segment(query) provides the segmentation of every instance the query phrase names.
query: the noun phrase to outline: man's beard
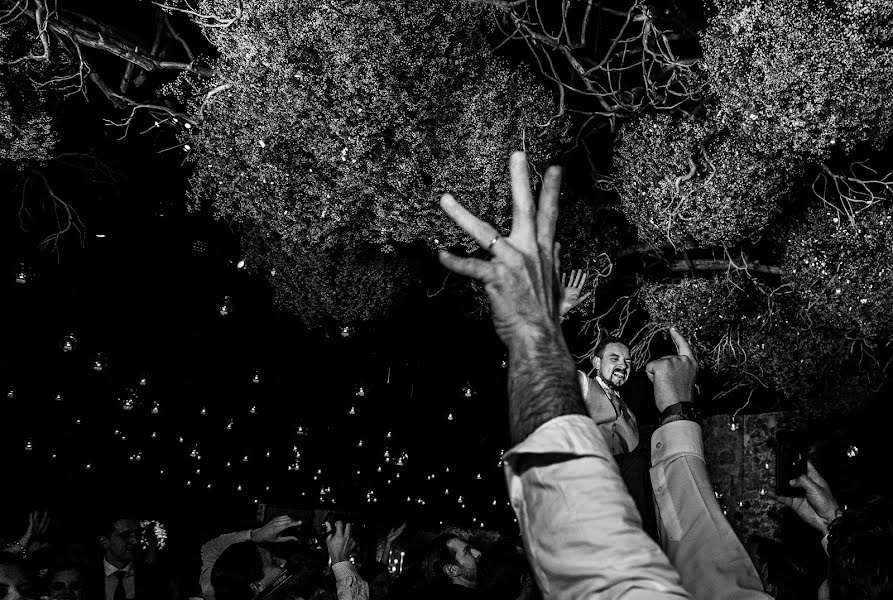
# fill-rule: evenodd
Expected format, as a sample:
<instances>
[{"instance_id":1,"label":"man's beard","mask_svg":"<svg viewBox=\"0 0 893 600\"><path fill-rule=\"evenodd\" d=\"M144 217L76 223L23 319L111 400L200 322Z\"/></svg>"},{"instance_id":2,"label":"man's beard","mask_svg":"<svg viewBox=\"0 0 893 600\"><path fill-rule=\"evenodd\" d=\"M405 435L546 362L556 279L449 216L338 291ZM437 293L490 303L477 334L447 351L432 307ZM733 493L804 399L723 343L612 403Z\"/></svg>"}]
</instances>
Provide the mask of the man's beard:
<instances>
[{"instance_id":1,"label":"man's beard","mask_svg":"<svg viewBox=\"0 0 893 600\"><path fill-rule=\"evenodd\" d=\"M616 370L611 374L606 381L607 385L612 389L616 391L620 389L624 385L628 379L628 372L624 371ZM619 375L621 377L621 381L618 383L614 383L613 379L615 374Z\"/></svg>"}]
</instances>

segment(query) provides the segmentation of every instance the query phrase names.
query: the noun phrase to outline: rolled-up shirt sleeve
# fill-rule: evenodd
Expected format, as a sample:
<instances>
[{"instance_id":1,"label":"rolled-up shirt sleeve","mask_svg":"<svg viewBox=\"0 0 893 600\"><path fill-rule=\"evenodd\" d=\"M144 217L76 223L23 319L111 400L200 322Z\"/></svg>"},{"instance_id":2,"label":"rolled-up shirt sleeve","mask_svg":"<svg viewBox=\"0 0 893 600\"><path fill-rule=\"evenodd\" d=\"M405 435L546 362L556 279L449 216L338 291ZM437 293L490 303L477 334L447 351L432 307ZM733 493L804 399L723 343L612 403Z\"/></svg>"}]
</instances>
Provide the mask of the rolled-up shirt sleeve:
<instances>
[{"instance_id":1,"label":"rolled-up shirt sleeve","mask_svg":"<svg viewBox=\"0 0 893 600\"><path fill-rule=\"evenodd\" d=\"M724 515L718 502L706 467L700 426L692 421L680 420L662 426L653 433L651 443L652 466L650 473L657 511L661 544L672 564L679 572L683 585L696 600L768 600L772 597L764 593L760 578L749 556Z\"/></svg>"},{"instance_id":2,"label":"rolled-up shirt sleeve","mask_svg":"<svg viewBox=\"0 0 893 600\"><path fill-rule=\"evenodd\" d=\"M641 530L641 519L620 475L618 468L601 433L591 419L582 415L567 415L550 420L504 456L505 470L511 503L516 514L530 561L540 588L546 598L647 600L691 598L682 587L680 578L660 548Z\"/></svg>"}]
</instances>

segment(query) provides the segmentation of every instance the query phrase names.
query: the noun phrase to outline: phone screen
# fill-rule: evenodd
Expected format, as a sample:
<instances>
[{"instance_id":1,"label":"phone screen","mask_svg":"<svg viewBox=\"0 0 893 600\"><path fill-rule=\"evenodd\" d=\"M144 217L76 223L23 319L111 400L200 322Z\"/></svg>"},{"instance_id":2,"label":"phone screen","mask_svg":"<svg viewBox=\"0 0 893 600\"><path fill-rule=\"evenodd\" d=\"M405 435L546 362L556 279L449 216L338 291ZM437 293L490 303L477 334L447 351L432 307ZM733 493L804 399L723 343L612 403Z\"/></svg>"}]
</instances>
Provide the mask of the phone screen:
<instances>
[{"instance_id":1,"label":"phone screen","mask_svg":"<svg viewBox=\"0 0 893 600\"><path fill-rule=\"evenodd\" d=\"M778 431L776 438L777 445L776 466L776 493L783 496L790 496L803 495L804 491L790 486L789 481L806 473L807 449L802 436L794 432Z\"/></svg>"}]
</instances>

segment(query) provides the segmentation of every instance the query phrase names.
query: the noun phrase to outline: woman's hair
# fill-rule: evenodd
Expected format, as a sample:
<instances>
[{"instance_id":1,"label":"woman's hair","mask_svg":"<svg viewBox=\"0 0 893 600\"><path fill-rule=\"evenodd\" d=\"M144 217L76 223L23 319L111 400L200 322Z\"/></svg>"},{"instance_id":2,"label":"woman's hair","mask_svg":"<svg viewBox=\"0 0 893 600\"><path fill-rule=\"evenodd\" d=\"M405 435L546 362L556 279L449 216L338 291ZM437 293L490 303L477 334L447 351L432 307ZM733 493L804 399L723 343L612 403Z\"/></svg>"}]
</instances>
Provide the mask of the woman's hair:
<instances>
[{"instance_id":1,"label":"woman's hair","mask_svg":"<svg viewBox=\"0 0 893 600\"><path fill-rule=\"evenodd\" d=\"M263 560L256 544L249 541L234 544L226 549L218 558L213 565L211 573L211 584L214 590L216 600L251 600L256 595L250 585L264 578Z\"/></svg>"}]
</instances>

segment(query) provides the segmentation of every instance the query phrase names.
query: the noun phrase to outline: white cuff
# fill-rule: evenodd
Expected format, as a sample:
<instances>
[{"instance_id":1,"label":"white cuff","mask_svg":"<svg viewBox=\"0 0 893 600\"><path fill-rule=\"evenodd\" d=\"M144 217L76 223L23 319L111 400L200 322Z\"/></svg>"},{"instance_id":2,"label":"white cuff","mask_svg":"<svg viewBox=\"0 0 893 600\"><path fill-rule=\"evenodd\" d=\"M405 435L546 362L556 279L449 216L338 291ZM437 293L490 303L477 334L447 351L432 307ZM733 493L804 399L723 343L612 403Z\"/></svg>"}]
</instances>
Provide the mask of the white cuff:
<instances>
[{"instance_id":1,"label":"white cuff","mask_svg":"<svg viewBox=\"0 0 893 600\"><path fill-rule=\"evenodd\" d=\"M332 571L336 581L352 577L358 578L359 576L355 566L349 559L332 564Z\"/></svg>"}]
</instances>

